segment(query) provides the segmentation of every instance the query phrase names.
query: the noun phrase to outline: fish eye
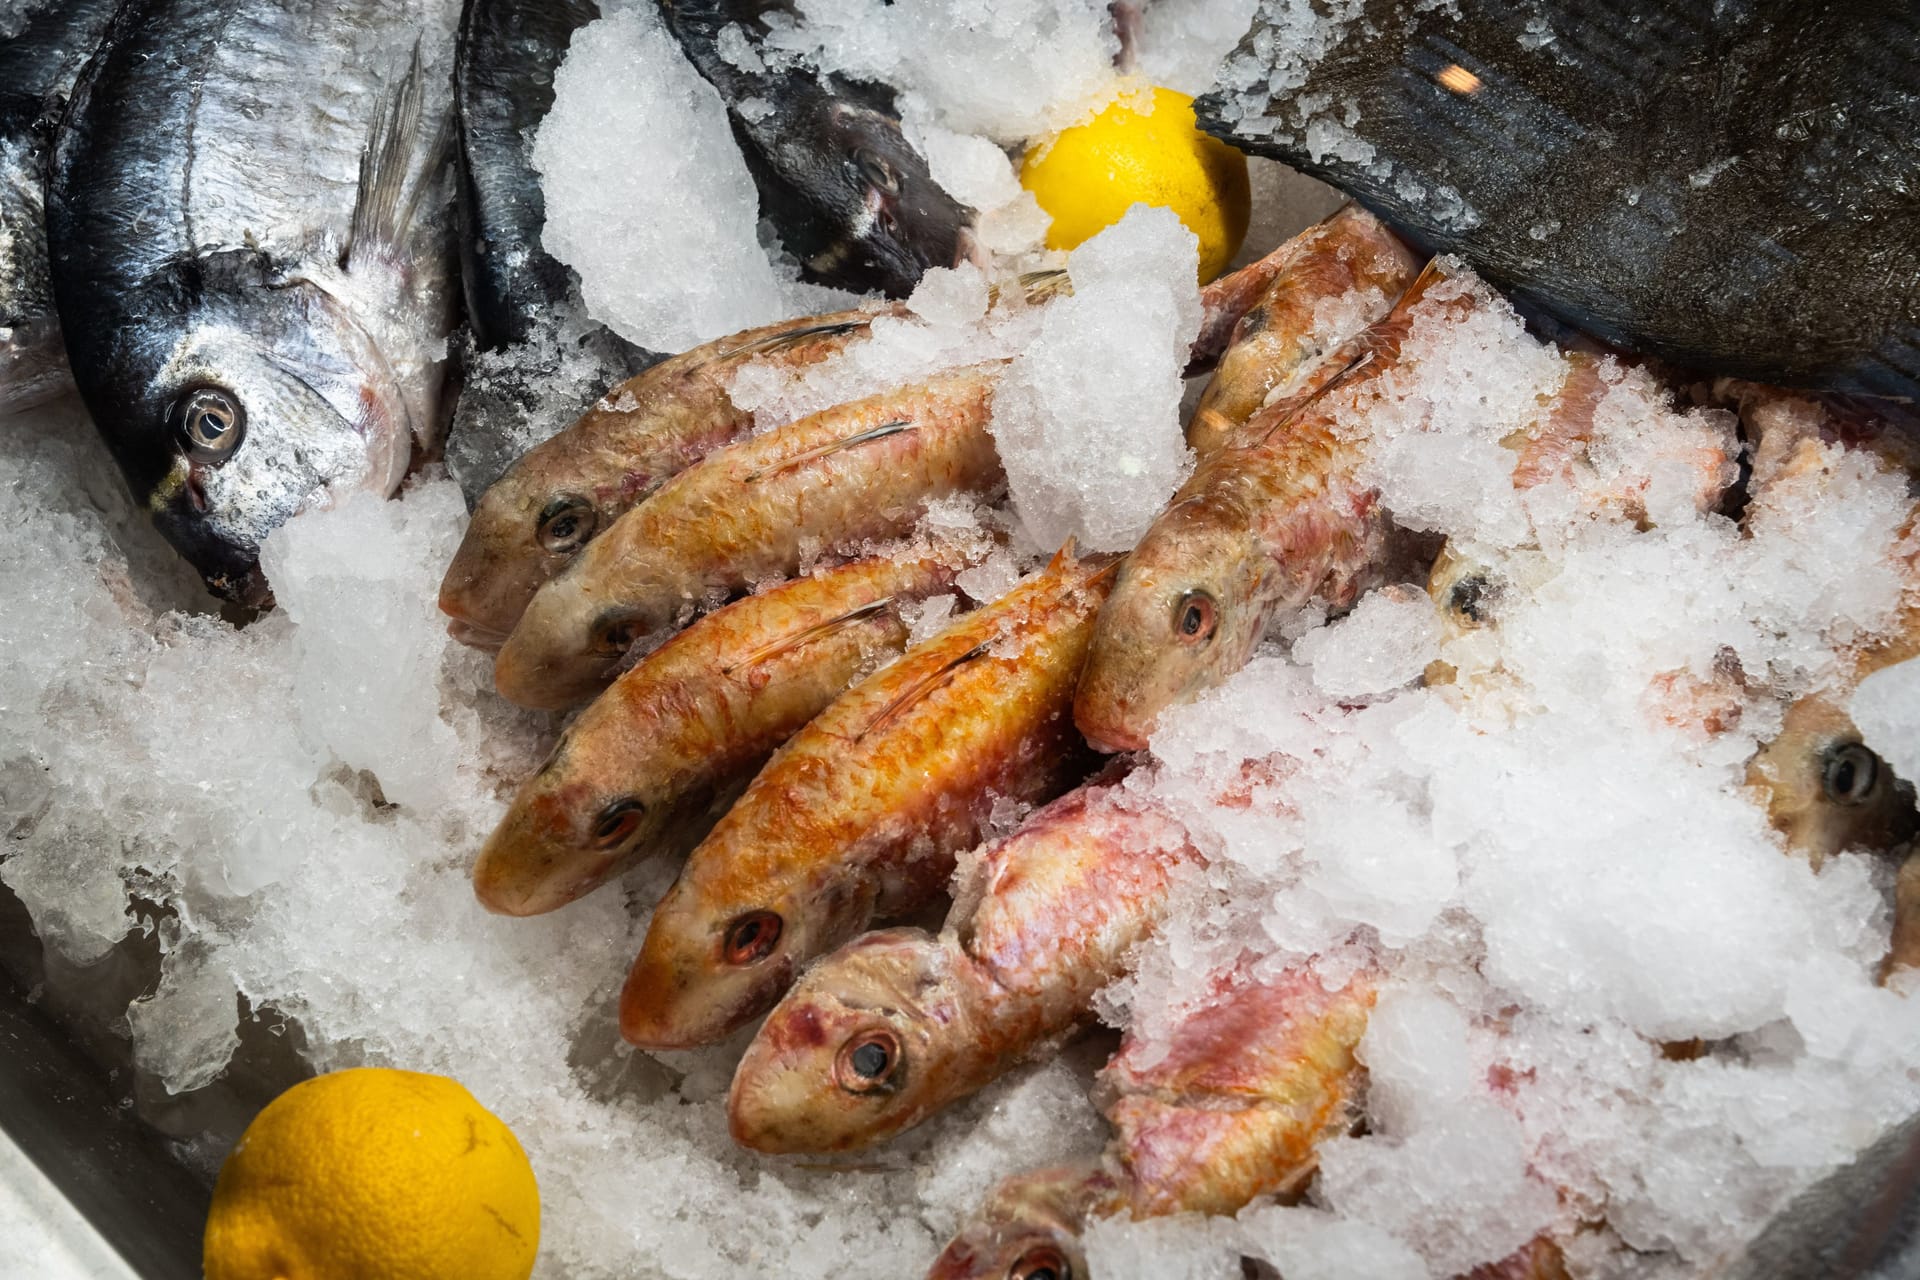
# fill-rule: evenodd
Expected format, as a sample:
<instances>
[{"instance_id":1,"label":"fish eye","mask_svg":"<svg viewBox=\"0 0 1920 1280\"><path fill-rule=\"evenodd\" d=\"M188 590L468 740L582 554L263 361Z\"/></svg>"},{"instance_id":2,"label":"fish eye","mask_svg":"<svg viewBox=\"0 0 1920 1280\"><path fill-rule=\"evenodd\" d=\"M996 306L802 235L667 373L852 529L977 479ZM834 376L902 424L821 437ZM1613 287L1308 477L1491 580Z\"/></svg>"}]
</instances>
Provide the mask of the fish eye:
<instances>
[{"instance_id":1,"label":"fish eye","mask_svg":"<svg viewBox=\"0 0 1920 1280\"><path fill-rule=\"evenodd\" d=\"M597 620L593 629L593 646L600 651L613 654L624 654L635 642L639 636L637 621L632 616L616 613L608 613Z\"/></svg>"},{"instance_id":2,"label":"fish eye","mask_svg":"<svg viewBox=\"0 0 1920 1280\"><path fill-rule=\"evenodd\" d=\"M626 797L608 804L595 819L591 833L593 844L603 848L617 845L629 837L638 828L645 811L645 805L637 798Z\"/></svg>"},{"instance_id":3,"label":"fish eye","mask_svg":"<svg viewBox=\"0 0 1920 1280\"><path fill-rule=\"evenodd\" d=\"M1860 743L1843 743L1831 747L1825 754L1822 775L1822 784L1827 798L1842 806L1855 806L1866 802L1876 789L1879 778L1880 762L1876 754Z\"/></svg>"},{"instance_id":4,"label":"fish eye","mask_svg":"<svg viewBox=\"0 0 1920 1280\"><path fill-rule=\"evenodd\" d=\"M781 936L783 923L779 915L770 911L760 910L747 913L737 918L728 926L724 940L724 959L729 965L742 966L760 961L772 953Z\"/></svg>"},{"instance_id":5,"label":"fish eye","mask_svg":"<svg viewBox=\"0 0 1920 1280\"><path fill-rule=\"evenodd\" d=\"M895 1078L902 1063L902 1054L898 1039L889 1030L881 1029L864 1033L850 1040L841 1049L835 1062L835 1076L841 1088L855 1094L890 1092L897 1082Z\"/></svg>"},{"instance_id":6,"label":"fish eye","mask_svg":"<svg viewBox=\"0 0 1920 1280\"><path fill-rule=\"evenodd\" d=\"M1212 637L1217 623L1217 608L1213 597L1205 591L1193 590L1182 595L1176 603L1174 613L1174 624L1177 638L1183 643L1196 644L1204 643Z\"/></svg>"},{"instance_id":7,"label":"fish eye","mask_svg":"<svg viewBox=\"0 0 1920 1280\"><path fill-rule=\"evenodd\" d=\"M245 435L246 419L244 408L232 393L217 386L204 385L188 389L175 399L168 412L169 428L188 457L193 461L211 464L223 463L240 445Z\"/></svg>"},{"instance_id":8,"label":"fish eye","mask_svg":"<svg viewBox=\"0 0 1920 1280\"><path fill-rule=\"evenodd\" d=\"M1057 1248L1051 1245L1043 1245L1028 1249L1009 1269L1006 1280L1073 1280L1073 1270L1071 1264Z\"/></svg>"},{"instance_id":9,"label":"fish eye","mask_svg":"<svg viewBox=\"0 0 1920 1280\"><path fill-rule=\"evenodd\" d=\"M1447 594L1447 608L1472 624L1484 624L1488 619L1488 606L1491 594L1489 582L1484 574L1475 574L1458 580Z\"/></svg>"},{"instance_id":10,"label":"fish eye","mask_svg":"<svg viewBox=\"0 0 1920 1280\"><path fill-rule=\"evenodd\" d=\"M537 536L543 548L552 553L565 553L575 551L591 537L597 523L597 511L586 498L576 495L559 495L541 511L537 527Z\"/></svg>"},{"instance_id":11,"label":"fish eye","mask_svg":"<svg viewBox=\"0 0 1920 1280\"><path fill-rule=\"evenodd\" d=\"M866 148L856 148L852 154L852 165L860 180L869 185L890 194L898 194L900 187L899 177L894 168L874 152Z\"/></svg>"}]
</instances>

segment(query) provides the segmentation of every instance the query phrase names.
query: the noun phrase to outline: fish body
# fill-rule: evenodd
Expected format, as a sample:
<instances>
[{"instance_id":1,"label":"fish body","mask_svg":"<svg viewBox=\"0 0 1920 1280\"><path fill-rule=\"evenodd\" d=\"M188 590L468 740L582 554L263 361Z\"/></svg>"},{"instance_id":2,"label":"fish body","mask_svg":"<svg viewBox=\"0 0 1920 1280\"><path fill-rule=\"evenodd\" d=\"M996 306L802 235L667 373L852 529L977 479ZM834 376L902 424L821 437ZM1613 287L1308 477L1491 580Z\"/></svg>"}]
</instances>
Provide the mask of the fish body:
<instances>
[{"instance_id":1,"label":"fish body","mask_svg":"<svg viewBox=\"0 0 1920 1280\"><path fill-rule=\"evenodd\" d=\"M513 0L466 0L462 11L454 78L458 235L469 339L461 351L462 383L447 444L447 463L472 505L529 442L550 434L608 387L639 372L661 357L631 344L584 315L570 270L543 250L544 197L529 145L554 100L553 78L575 31L600 16L596 0L557 0L532 6ZM510 350L513 358L490 358Z\"/></svg>"},{"instance_id":2,"label":"fish body","mask_svg":"<svg viewBox=\"0 0 1920 1280\"><path fill-rule=\"evenodd\" d=\"M559 707L583 700L608 684L630 645L720 598L796 570L817 547L856 548L861 542L902 536L912 529L929 498L991 491L1002 483L1001 467L987 427L998 365L963 368L889 393L836 406L718 451L669 479L652 497L623 516L537 592L497 657L495 675L501 694L525 706Z\"/></svg>"},{"instance_id":3,"label":"fish body","mask_svg":"<svg viewBox=\"0 0 1920 1280\"><path fill-rule=\"evenodd\" d=\"M875 920L922 909L946 887L958 853L977 843L997 797L1030 804L1060 794L1083 766L1071 720L1072 690L1110 573L1063 550L1046 570L1030 576L999 600L969 614L850 689L783 746L691 856L678 881L658 906L620 1001L625 1038L642 1047L685 1047L715 1041L770 1008L807 964L850 939Z\"/></svg>"},{"instance_id":4,"label":"fish body","mask_svg":"<svg viewBox=\"0 0 1920 1280\"><path fill-rule=\"evenodd\" d=\"M524 786L481 852L473 872L476 894L491 911L528 916L557 908L592 890L643 858L685 851L769 754L861 676L903 651L909 636L899 606L948 588L969 557L939 551L862 559L769 588L704 616L624 673L567 728L552 756Z\"/></svg>"},{"instance_id":5,"label":"fish body","mask_svg":"<svg viewBox=\"0 0 1920 1280\"><path fill-rule=\"evenodd\" d=\"M872 319L888 310L875 308L815 316L752 329L707 343L662 361L612 387L574 423L528 450L486 489L443 580L439 601L458 639L496 649L510 633L536 591L619 518L679 472L752 431L753 415L733 405L727 389L733 375L749 360L794 368L826 359L865 337Z\"/></svg>"},{"instance_id":6,"label":"fish body","mask_svg":"<svg viewBox=\"0 0 1920 1280\"><path fill-rule=\"evenodd\" d=\"M445 4L343 0L127 0L76 85L51 157L46 207L53 293L76 384L136 498L216 592L255 605L269 597L257 554L265 535L305 506L357 487L390 494L405 475L414 445L438 434L445 341L453 322L452 252L438 188L447 102L437 74L450 58L454 15Z\"/></svg>"},{"instance_id":7,"label":"fish body","mask_svg":"<svg viewBox=\"0 0 1920 1280\"><path fill-rule=\"evenodd\" d=\"M868 933L809 969L775 1009L738 1065L729 1099L730 1128L737 1142L765 1152L853 1150L889 1139L1054 1044L1089 1017L1095 993L1123 974L1129 954L1163 919L1176 869L1199 858L1181 825L1160 809L1110 783L1084 786L1031 815L1018 831L987 850L947 925L936 938L914 928Z\"/></svg>"},{"instance_id":8,"label":"fish body","mask_svg":"<svg viewBox=\"0 0 1920 1280\"><path fill-rule=\"evenodd\" d=\"M1166 707L1189 700L1245 665L1275 614L1317 600L1342 608L1379 579L1392 549L1391 527L1374 493L1356 481L1365 443L1341 426L1350 387L1359 392L1393 364L1415 319L1415 307L1443 277L1430 269L1389 314L1333 357L1344 371L1301 396L1284 396L1253 416L1202 462L1125 562L1102 616L1076 704L1076 720L1089 742L1103 750L1139 749ZM1472 293L1453 293L1439 304L1449 313L1477 306Z\"/></svg>"},{"instance_id":9,"label":"fish body","mask_svg":"<svg viewBox=\"0 0 1920 1280\"><path fill-rule=\"evenodd\" d=\"M1380 319L1413 281L1421 265L1410 249L1368 212L1351 203L1288 242L1285 262L1234 326L1231 338L1187 427L1187 442L1202 458L1211 453L1274 394L1309 393L1339 370L1323 358L1336 346ZM1316 312L1351 294L1357 303L1344 332L1327 335L1316 322Z\"/></svg>"},{"instance_id":10,"label":"fish body","mask_svg":"<svg viewBox=\"0 0 1920 1280\"><path fill-rule=\"evenodd\" d=\"M1463 16L1409 0L1365 0L1330 18L1305 56L1275 7L1258 17L1195 110L1202 130L1325 179L1376 210L1427 251L1456 253L1502 290L1620 348L1690 367L1772 383L1914 399L1920 390L1920 196L1920 151L1901 142L1920 133L1920 101L1910 69L1920 63L1920 31L1909 0L1830 5L1761 0L1732 9L1702 1L1651 6L1564 0L1483 7ZM1345 119L1338 104L1364 104Z\"/></svg>"},{"instance_id":11,"label":"fish body","mask_svg":"<svg viewBox=\"0 0 1920 1280\"><path fill-rule=\"evenodd\" d=\"M111 18L118 0L63 0L35 8L17 33L0 44L0 411L25 407L55 396L69 386L49 278L43 197L48 137L64 105L64 99Z\"/></svg>"},{"instance_id":12,"label":"fish body","mask_svg":"<svg viewBox=\"0 0 1920 1280\"><path fill-rule=\"evenodd\" d=\"M661 0L661 15L695 68L718 92L727 106L730 125L759 191L762 215L772 220L783 243L816 282L905 298L928 267L950 267L971 256L973 211L953 199L934 181L925 160L904 137L890 89L794 66L769 65L756 46L767 32L761 14L777 6L750 0Z\"/></svg>"},{"instance_id":13,"label":"fish body","mask_svg":"<svg viewBox=\"0 0 1920 1280\"><path fill-rule=\"evenodd\" d=\"M1033 1275L1050 1263L1056 1276L1089 1276L1079 1235L1090 1218L1125 1213L1138 1220L1187 1212L1231 1215L1259 1196L1296 1194L1316 1166L1318 1145L1348 1130L1357 1118L1365 1071L1354 1057L1374 1000L1374 977L1365 973L1331 991L1309 970L1295 968L1264 982L1241 980L1177 1025L1167 1044L1150 1044L1130 1034L1096 1083L1096 1097L1115 1132L1103 1162L1080 1170L1057 1169L1011 1178L992 1193L985 1212L960 1232L929 1271L929 1280L990 1280Z\"/></svg>"}]
</instances>

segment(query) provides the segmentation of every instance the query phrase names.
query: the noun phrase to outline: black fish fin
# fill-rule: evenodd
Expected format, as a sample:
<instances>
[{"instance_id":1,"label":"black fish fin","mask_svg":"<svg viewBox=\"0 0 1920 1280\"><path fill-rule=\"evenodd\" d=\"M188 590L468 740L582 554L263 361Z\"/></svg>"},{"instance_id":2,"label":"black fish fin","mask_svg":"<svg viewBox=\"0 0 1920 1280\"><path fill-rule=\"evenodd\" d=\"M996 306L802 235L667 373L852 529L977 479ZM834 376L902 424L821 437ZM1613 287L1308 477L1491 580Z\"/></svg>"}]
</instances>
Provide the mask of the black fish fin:
<instances>
[{"instance_id":1,"label":"black fish fin","mask_svg":"<svg viewBox=\"0 0 1920 1280\"><path fill-rule=\"evenodd\" d=\"M770 642L750 652L723 669L723 674L729 674L805 646L827 635L882 613L893 605L894 597L890 595L861 605L833 618L813 624L798 631Z\"/></svg>"},{"instance_id":2,"label":"black fish fin","mask_svg":"<svg viewBox=\"0 0 1920 1280\"><path fill-rule=\"evenodd\" d=\"M345 265L360 253L400 243L412 218L420 193L417 187L429 181L434 168L429 164L419 184L410 189L409 181L418 147L425 95L425 79L420 42L416 40L406 72L380 98L360 160L357 196L342 261ZM439 135L431 144L434 149L444 148L447 135L444 121Z\"/></svg>"},{"instance_id":3,"label":"black fish fin","mask_svg":"<svg viewBox=\"0 0 1920 1280\"><path fill-rule=\"evenodd\" d=\"M854 742L859 741L946 682L959 668L988 654L992 641L982 641L938 668L927 673L887 703L880 711L856 736Z\"/></svg>"},{"instance_id":4,"label":"black fish fin","mask_svg":"<svg viewBox=\"0 0 1920 1280\"><path fill-rule=\"evenodd\" d=\"M765 354L781 350L809 338L849 333L870 327L871 316L858 319L808 325L756 339L725 351L724 357Z\"/></svg>"},{"instance_id":5,"label":"black fish fin","mask_svg":"<svg viewBox=\"0 0 1920 1280\"><path fill-rule=\"evenodd\" d=\"M771 475L777 474L831 455L838 452L913 429L915 424L910 420L899 419L796 454L779 462L748 474L745 478L745 483L752 483Z\"/></svg>"}]
</instances>

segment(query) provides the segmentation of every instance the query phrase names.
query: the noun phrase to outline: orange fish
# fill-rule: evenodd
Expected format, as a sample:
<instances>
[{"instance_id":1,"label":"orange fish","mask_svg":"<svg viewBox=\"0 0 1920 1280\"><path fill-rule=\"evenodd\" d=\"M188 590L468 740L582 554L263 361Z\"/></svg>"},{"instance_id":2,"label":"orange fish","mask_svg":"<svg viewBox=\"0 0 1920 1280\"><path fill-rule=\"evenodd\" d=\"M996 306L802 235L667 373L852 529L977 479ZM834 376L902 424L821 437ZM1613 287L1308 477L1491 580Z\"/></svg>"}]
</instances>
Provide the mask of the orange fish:
<instances>
[{"instance_id":1,"label":"orange fish","mask_svg":"<svg viewBox=\"0 0 1920 1280\"><path fill-rule=\"evenodd\" d=\"M1173 872L1198 857L1181 826L1152 803L1111 782L1078 789L1032 815L1017 832L987 850L938 938L914 928L868 933L810 968L770 1015L738 1066L729 1098L730 1127L737 1142L765 1152L827 1152L859 1149L893 1137L1050 1046L1089 1017L1094 995L1124 972L1126 958L1165 916Z\"/></svg>"},{"instance_id":2,"label":"orange fish","mask_svg":"<svg viewBox=\"0 0 1920 1280\"><path fill-rule=\"evenodd\" d=\"M1061 792L1082 768L1071 720L1072 689L1112 574L1096 561L1078 560L1069 548L998 601L969 614L849 690L783 746L690 857L678 881L658 906L621 998L622 1033L642 1048L688 1047L717 1040L773 1006L805 965L856 935L875 919L923 909L947 886L957 853L976 844L997 798L1037 803Z\"/></svg>"},{"instance_id":3,"label":"orange fish","mask_svg":"<svg viewBox=\"0 0 1920 1280\"><path fill-rule=\"evenodd\" d=\"M735 373L749 360L791 369L817 363L866 336L873 317L902 311L895 304L781 322L715 340L658 363L611 390L576 422L524 454L483 495L441 586L439 603L457 639L491 649L503 643L539 586L563 568L584 545L673 475L752 430L753 416L732 404L726 387Z\"/></svg>"},{"instance_id":4,"label":"orange fish","mask_svg":"<svg viewBox=\"0 0 1920 1280\"><path fill-rule=\"evenodd\" d=\"M1363 208L1350 204L1281 246L1284 258L1255 305L1244 311L1187 427L1187 442L1202 458L1210 454L1273 395L1309 393L1340 370L1316 332L1315 311L1324 304L1359 292L1372 304L1355 318L1360 326L1377 322L1413 281L1421 263L1404 243ZM1352 337L1341 333L1336 343Z\"/></svg>"},{"instance_id":5,"label":"orange fish","mask_svg":"<svg viewBox=\"0 0 1920 1280\"><path fill-rule=\"evenodd\" d=\"M929 498L994 491L1003 479L987 426L999 364L962 368L902 389L824 410L716 452L668 481L654 496L624 516L536 594L496 659L495 684L508 699L534 708L561 708L584 700L609 684L632 644L731 594L770 578L790 575L820 546L852 550L863 542L900 536L912 530Z\"/></svg>"},{"instance_id":6,"label":"orange fish","mask_svg":"<svg viewBox=\"0 0 1920 1280\"><path fill-rule=\"evenodd\" d=\"M1304 396L1282 398L1253 416L1198 468L1126 561L1097 626L1095 642L1076 702L1076 721L1094 747L1110 751L1141 749L1163 710L1197 696L1244 666L1275 615L1318 599L1336 608L1350 605L1364 589L1383 579L1394 548L1393 532L1375 493L1356 480L1365 442L1339 426L1352 398L1394 363L1417 318L1434 311L1447 316L1465 315L1479 304L1472 292L1445 292L1423 311L1420 306L1446 276L1430 266L1384 319L1364 332L1337 357L1341 371Z\"/></svg>"},{"instance_id":7,"label":"orange fish","mask_svg":"<svg viewBox=\"0 0 1920 1280\"><path fill-rule=\"evenodd\" d=\"M525 785L483 848L472 873L476 894L490 910L528 916L562 907L649 855L685 853L771 752L859 678L902 652L909 636L899 606L948 588L971 557L938 550L865 558L769 588L705 616L624 673L568 727L549 759Z\"/></svg>"},{"instance_id":8,"label":"orange fish","mask_svg":"<svg viewBox=\"0 0 1920 1280\"><path fill-rule=\"evenodd\" d=\"M928 1280L1003 1280L1007 1277L1089 1277L1080 1235L1089 1219L1124 1213L1137 1220L1186 1212L1231 1215L1261 1195L1296 1195L1316 1167L1319 1144L1350 1129L1357 1117L1364 1071L1354 1056L1375 998L1375 978L1365 973L1330 992L1313 972L1301 967L1264 982L1238 978L1218 999L1185 1018L1164 1046L1144 1043L1130 1035L1101 1075L1095 1093L1116 1133L1102 1162L1090 1167L1047 1170L1010 1179L993 1192L983 1212L956 1236L930 1270Z\"/></svg>"}]
</instances>

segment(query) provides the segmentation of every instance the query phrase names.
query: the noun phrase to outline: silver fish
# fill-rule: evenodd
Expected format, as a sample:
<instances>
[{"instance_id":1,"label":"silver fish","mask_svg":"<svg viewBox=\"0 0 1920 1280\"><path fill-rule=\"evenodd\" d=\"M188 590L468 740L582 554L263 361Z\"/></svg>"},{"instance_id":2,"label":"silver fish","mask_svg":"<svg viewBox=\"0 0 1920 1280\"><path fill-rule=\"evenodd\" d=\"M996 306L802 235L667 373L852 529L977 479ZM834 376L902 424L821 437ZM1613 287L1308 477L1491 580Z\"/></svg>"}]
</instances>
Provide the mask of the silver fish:
<instances>
[{"instance_id":1,"label":"silver fish","mask_svg":"<svg viewBox=\"0 0 1920 1280\"><path fill-rule=\"evenodd\" d=\"M456 5L439 0L125 0L77 84L54 146L46 193L52 289L76 383L138 501L217 593L256 606L271 598L257 561L261 540L298 510L341 490L394 491L407 471L414 442L430 442L440 425L442 366L455 301L443 184L447 87Z\"/></svg>"}]
</instances>

